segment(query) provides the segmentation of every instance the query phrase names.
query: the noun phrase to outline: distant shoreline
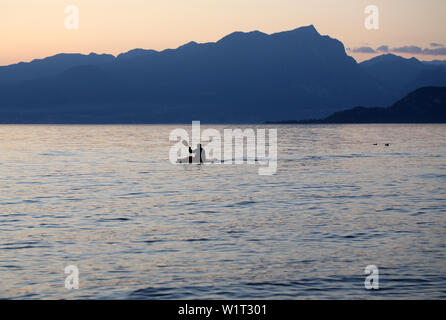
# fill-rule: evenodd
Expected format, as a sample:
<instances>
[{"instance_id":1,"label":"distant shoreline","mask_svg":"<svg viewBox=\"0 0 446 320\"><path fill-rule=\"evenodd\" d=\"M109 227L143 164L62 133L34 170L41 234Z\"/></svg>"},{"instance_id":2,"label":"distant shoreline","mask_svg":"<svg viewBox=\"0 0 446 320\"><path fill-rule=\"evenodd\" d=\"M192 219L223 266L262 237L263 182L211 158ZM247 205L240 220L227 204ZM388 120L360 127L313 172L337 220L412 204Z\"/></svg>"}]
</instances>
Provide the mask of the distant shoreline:
<instances>
[{"instance_id":1,"label":"distant shoreline","mask_svg":"<svg viewBox=\"0 0 446 320\"><path fill-rule=\"evenodd\" d=\"M437 123L439 124L446 123L446 87L423 87L410 93L389 107L357 107L350 109L336 112L323 119L295 120L285 120L276 122L268 121L267 124L276 124L280 123L289 124L365 124L372 123L377 124L394 123Z\"/></svg>"},{"instance_id":2,"label":"distant shoreline","mask_svg":"<svg viewBox=\"0 0 446 320\"><path fill-rule=\"evenodd\" d=\"M90 116L65 114L50 113L38 116L34 115L22 115L4 116L2 124L61 125L184 125L188 125L194 120L200 120L203 125L282 125L351 124L446 124L446 87L423 87L412 92L399 100L389 107L357 107L350 109L336 112L323 119L293 120L257 121L220 121L216 115L213 122L211 116L205 114L201 120L199 114L189 114L180 118L194 117L186 120L169 121L165 116L162 121L149 121L149 116L139 118L133 114L116 114L104 116L95 114Z\"/></svg>"}]
</instances>

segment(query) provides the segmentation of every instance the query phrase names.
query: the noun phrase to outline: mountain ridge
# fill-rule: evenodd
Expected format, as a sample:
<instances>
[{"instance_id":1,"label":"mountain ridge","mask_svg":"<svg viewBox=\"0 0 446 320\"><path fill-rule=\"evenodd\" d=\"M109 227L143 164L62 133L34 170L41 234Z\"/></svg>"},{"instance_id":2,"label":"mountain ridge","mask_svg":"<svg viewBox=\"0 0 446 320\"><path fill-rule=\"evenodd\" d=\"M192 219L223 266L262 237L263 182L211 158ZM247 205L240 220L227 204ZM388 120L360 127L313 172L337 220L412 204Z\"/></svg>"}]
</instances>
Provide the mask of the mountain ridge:
<instances>
[{"instance_id":1,"label":"mountain ridge","mask_svg":"<svg viewBox=\"0 0 446 320\"><path fill-rule=\"evenodd\" d=\"M407 88L405 86L395 87L372 74L348 55L342 42L320 33L311 25L286 31L269 34L258 31L246 32L234 32L215 42L201 43L189 42L176 48L161 51L141 49L133 49L117 56L103 55L89 55L81 58L80 64L73 63L62 71L54 72L60 65L34 78L27 77L21 82L4 82L4 69L0 68L0 114L3 122L85 122L123 122L128 123L151 122L185 122L196 119L211 122L260 122L267 118L304 118L326 116L335 111L358 105L386 105ZM422 85L432 78L434 83L443 81L446 77L440 72L411 79ZM43 110L39 115L35 110Z\"/></svg>"},{"instance_id":2,"label":"mountain ridge","mask_svg":"<svg viewBox=\"0 0 446 320\"><path fill-rule=\"evenodd\" d=\"M336 112L329 116L323 119L298 121L284 121L275 123L292 124L336 124L381 123L446 123L446 87L423 87L412 92L397 101L389 107L384 108L380 107L357 107L350 109Z\"/></svg>"}]
</instances>

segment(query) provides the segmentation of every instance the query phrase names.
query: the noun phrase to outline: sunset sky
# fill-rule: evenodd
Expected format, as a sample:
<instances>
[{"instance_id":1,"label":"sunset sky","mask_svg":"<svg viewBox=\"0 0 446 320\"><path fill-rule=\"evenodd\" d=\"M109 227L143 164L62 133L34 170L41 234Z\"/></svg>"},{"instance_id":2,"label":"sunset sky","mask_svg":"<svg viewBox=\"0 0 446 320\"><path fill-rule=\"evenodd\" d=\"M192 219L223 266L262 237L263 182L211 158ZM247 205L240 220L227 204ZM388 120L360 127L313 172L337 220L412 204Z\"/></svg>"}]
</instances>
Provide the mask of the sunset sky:
<instances>
[{"instance_id":1,"label":"sunset sky","mask_svg":"<svg viewBox=\"0 0 446 320\"><path fill-rule=\"evenodd\" d=\"M246 31L259 30L266 33L273 33L313 24L321 34L329 35L342 41L350 54L358 60L363 60L382 53L361 53L353 51L370 51L384 45L407 57L415 56L422 60L446 60L446 0L440 0L288 0L103 0L0 0L0 66L40 58L63 52L95 53L107 53L116 54L136 48L155 49L175 48L189 41L204 42L213 42L234 31ZM380 9L380 30L367 30L364 25L366 7L372 4ZM76 5L79 9L79 30L69 30L65 29L65 8L69 5Z\"/></svg>"}]
</instances>

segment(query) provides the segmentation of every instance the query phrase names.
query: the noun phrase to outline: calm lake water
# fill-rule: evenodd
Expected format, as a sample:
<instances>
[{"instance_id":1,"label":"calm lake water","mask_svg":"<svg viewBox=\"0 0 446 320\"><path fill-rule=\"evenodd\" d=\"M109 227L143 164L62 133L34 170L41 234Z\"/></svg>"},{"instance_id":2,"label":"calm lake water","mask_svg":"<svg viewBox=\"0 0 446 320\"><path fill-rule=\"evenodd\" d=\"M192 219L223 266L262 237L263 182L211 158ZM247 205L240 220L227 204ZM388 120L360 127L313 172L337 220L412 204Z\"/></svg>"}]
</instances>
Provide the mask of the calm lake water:
<instances>
[{"instance_id":1,"label":"calm lake water","mask_svg":"<svg viewBox=\"0 0 446 320\"><path fill-rule=\"evenodd\" d=\"M83 126L3 125L0 129L0 298L53 299L194 299L201 298L266 299L416 298L421 299L446 298L446 125L374 125L278 126L278 170L275 176L258 176L258 165L172 165L168 160L171 144L168 140L170 131L178 127L190 129L190 125L178 126ZM379 269L380 291L368 291L364 287L366 265L376 265ZM79 290L66 290L64 267L75 264L79 269Z\"/></svg>"}]
</instances>

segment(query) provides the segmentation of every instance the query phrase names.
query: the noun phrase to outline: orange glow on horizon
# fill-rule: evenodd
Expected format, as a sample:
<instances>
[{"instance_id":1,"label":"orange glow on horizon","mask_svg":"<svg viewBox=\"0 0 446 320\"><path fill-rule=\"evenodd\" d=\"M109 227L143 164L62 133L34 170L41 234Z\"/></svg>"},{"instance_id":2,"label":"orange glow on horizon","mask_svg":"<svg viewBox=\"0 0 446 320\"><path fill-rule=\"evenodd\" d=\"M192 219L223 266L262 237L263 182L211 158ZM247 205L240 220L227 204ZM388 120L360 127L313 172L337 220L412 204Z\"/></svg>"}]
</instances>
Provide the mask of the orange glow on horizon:
<instances>
[{"instance_id":1,"label":"orange glow on horizon","mask_svg":"<svg viewBox=\"0 0 446 320\"><path fill-rule=\"evenodd\" d=\"M4 65L41 58L64 52L71 53L75 52L87 54L91 52L117 54L136 48L162 50L168 48L175 48L190 41L203 42L214 42L234 31L246 31L259 30L266 33L271 33L294 29L301 26L313 24L321 34L339 39L348 48L367 46L374 48L384 45L391 47L414 45L426 48L433 42L446 44L446 21L443 16L446 11L446 2L442 0L397 0L391 1L375 0L374 4L380 8L380 29L371 31L364 28L364 9L370 2L363 0L346 0L341 2L329 0L298 1L284 0L228 0L223 2L215 0L172 0L168 1L154 0L149 1L137 0L64 0L60 1L48 0L35 1L29 0L3 0L0 4L0 25L2 44L0 55L0 65ZM68 5L76 5L79 9L79 30L67 30L64 25L67 15L64 11ZM361 62L375 55L346 52ZM446 59L446 56L413 55L422 60Z\"/></svg>"}]
</instances>

